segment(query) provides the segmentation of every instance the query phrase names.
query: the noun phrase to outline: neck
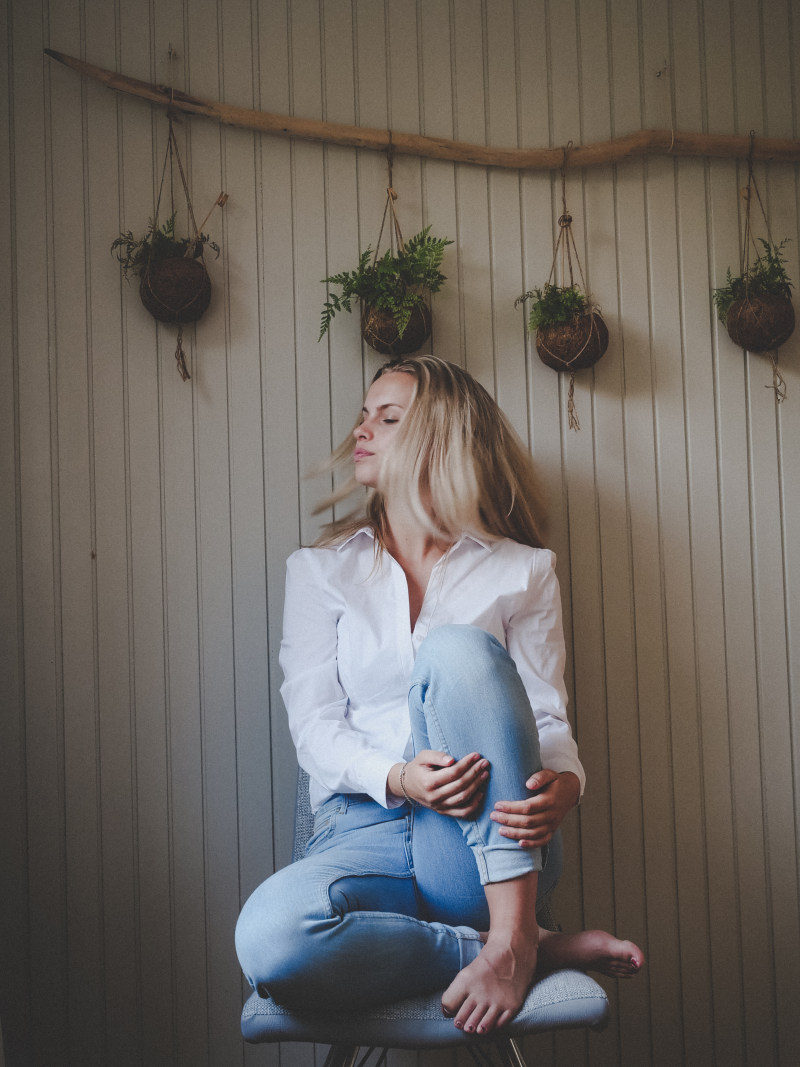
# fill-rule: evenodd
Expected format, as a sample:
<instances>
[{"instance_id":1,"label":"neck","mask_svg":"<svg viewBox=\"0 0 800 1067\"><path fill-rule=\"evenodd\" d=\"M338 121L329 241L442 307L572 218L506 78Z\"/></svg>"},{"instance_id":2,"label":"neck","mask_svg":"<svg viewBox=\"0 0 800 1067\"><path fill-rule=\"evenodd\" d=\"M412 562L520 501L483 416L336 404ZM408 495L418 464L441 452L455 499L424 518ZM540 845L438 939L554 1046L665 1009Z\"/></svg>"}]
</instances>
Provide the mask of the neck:
<instances>
[{"instance_id":1,"label":"neck","mask_svg":"<svg viewBox=\"0 0 800 1067\"><path fill-rule=\"evenodd\" d=\"M440 557L452 543L446 538L437 536L403 511L398 512L386 503L386 522L385 537L387 550L397 559L422 560L432 555Z\"/></svg>"}]
</instances>

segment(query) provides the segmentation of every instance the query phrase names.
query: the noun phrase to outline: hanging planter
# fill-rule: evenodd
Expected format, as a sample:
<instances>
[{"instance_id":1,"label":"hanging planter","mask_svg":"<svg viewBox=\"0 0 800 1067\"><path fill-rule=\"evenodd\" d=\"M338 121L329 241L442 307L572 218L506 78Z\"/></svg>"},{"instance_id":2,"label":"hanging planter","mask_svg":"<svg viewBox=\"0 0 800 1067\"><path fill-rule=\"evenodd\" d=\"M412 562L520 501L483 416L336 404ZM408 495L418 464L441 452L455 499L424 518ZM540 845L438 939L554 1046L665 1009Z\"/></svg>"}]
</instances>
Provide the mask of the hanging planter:
<instances>
[{"instance_id":1,"label":"hanging planter","mask_svg":"<svg viewBox=\"0 0 800 1067\"><path fill-rule=\"evenodd\" d=\"M778 366L778 348L792 336L795 325L795 315L791 299L792 283L786 270L783 250L789 239L785 238L777 245L773 242L753 171L753 149L755 136L751 131L751 148L748 160L748 183L742 193L746 205L743 244L740 260L740 273L734 277L728 268L724 286L714 289L713 300L718 316L735 344L751 353L770 353L773 372L772 388L777 402L781 403L786 398L786 387ZM751 223L751 208L753 193L757 198L767 232L767 239L759 238L761 251L753 238ZM751 247L756 253L755 260L750 261Z\"/></svg>"},{"instance_id":2,"label":"hanging planter","mask_svg":"<svg viewBox=\"0 0 800 1067\"><path fill-rule=\"evenodd\" d=\"M546 283L543 289L536 289L523 295L518 301L532 300L529 316L529 329L535 333L535 345L541 361L556 371L576 371L589 368L599 360L607 349L609 338L608 329L598 310L577 286L561 287Z\"/></svg>"},{"instance_id":3,"label":"hanging planter","mask_svg":"<svg viewBox=\"0 0 800 1067\"><path fill-rule=\"evenodd\" d=\"M570 372L567 408L569 428L578 431L580 426L574 399L574 380L576 372L593 366L607 350L609 339L608 330L598 308L587 294L580 261L571 228L572 216L567 212L565 175L568 146L561 172L563 213L558 219L559 231L549 278L543 287L528 291L516 299L515 306L531 301L527 328L535 335L535 346L542 363L559 372ZM569 285L558 286L553 280L560 252L562 279L569 278ZM578 269L581 285L577 285L574 278L573 257Z\"/></svg>"},{"instance_id":4,"label":"hanging planter","mask_svg":"<svg viewBox=\"0 0 800 1067\"><path fill-rule=\"evenodd\" d=\"M431 334L432 323L431 312L425 303L415 306L412 310L402 335L393 312L368 305L363 307L361 317L361 332L364 339L374 350L384 355L403 356L418 351Z\"/></svg>"},{"instance_id":5,"label":"hanging planter","mask_svg":"<svg viewBox=\"0 0 800 1067\"><path fill-rule=\"evenodd\" d=\"M758 353L775 350L788 340L794 330L795 324L794 310L790 298L786 295L761 294L751 293L734 301L727 312L725 323L729 336L741 348Z\"/></svg>"},{"instance_id":6,"label":"hanging planter","mask_svg":"<svg viewBox=\"0 0 800 1067\"><path fill-rule=\"evenodd\" d=\"M775 245L771 241L758 238L764 250L757 255L752 264L746 263L739 275L733 276L728 268L725 285L714 290L713 299L720 321L724 324L731 339L741 348L754 353L773 352L789 339L795 328L795 315L791 299L792 284L786 271L783 250L788 238Z\"/></svg>"},{"instance_id":7,"label":"hanging planter","mask_svg":"<svg viewBox=\"0 0 800 1067\"><path fill-rule=\"evenodd\" d=\"M391 186L391 179L380 232L374 253L370 246L361 255L356 269L329 276L322 282L340 287L339 294L330 290L322 312L319 339L326 333L334 316L341 311L351 312L353 300L361 301L361 332L366 343L381 354L396 357L416 352L430 336L432 325L431 313L426 301L428 295L439 291L446 278L440 270L445 248L452 241L430 236L430 225L404 243L394 206L397 194ZM378 254L387 216L391 216L391 247L379 258Z\"/></svg>"},{"instance_id":8,"label":"hanging planter","mask_svg":"<svg viewBox=\"0 0 800 1067\"><path fill-rule=\"evenodd\" d=\"M183 324L197 321L208 307L211 296L211 282L203 259L172 258L149 264L141 279L140 286L140 297L146 309L160 322Z\"/></svg>"},{"instance_id":9,"label":"hanging planter","mask_svg":"<svg viewBox=\"0 0 800 1067\"><path fill-rule=\"evenodd\" d=\"M202 229L215 206L223 206L229 197L224 192L220 194L200 227L196 223L183 167L170 115L168 143L155 213L143 237L136 237L130 230L120 233L111 246L111 250L116 253L125 277L136 276L140 278L139 293L143 305L157 321L178 325L178 332L175 356L179 373L184 381L190 378L182 344L182 326L199 320L209 305L211 297L211 282L203 259L204 248L209 247L219 256L219 248ZM173 202L171 215L161 227L158 223L159 209L168 163L171 180L173 159L177 162L186 200L188 214L194 233L190 237L178 238L175 232L177 212Z\"/></svg>"}]
</instances>

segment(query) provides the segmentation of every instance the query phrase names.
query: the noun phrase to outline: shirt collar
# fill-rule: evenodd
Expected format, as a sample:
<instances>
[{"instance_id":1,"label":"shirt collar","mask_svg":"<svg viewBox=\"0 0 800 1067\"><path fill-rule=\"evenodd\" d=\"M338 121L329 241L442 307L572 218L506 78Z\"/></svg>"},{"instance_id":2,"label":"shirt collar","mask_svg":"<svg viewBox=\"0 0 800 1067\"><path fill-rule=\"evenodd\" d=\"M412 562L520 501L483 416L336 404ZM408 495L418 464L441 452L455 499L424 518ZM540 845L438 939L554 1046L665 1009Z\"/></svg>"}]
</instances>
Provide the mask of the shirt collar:
<instances>
[{"instance_id":1,"label":"shirt collar","mask_svg":"<svg viewBox=\"0 0 800 1067\"><path fill-rule=\"evenodd\" d=\"M365 535L374 541L375 537L373 527L366 525L357 530L340 543L335 546L336 551L341 551L348 544L361 535Z\"/></svg>"},{"instance_id":2,"label":"shirt collar","mask_svg":"<svg viewBox=\"0 0 800 1067\"><path fill-rule=\"evenodd\" d=\"M466 541L470 541L489 551L493 548L494 540L471 533L465 533L453 544L453 551ZM366 525L357 530L336 546L336 551L340 551L351 542L362 535L366 535L371 540L375 541L375 533L372 526Z\"/></svg>"}]
</instances>

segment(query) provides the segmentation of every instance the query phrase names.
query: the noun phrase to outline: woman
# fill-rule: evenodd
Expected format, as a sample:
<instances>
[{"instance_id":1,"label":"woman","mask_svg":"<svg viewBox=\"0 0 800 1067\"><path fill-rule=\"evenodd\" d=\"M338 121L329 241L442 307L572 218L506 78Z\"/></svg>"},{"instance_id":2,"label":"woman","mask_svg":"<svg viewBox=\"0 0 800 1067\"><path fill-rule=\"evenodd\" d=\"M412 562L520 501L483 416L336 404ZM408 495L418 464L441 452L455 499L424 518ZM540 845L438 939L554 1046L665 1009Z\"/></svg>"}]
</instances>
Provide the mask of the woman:
<instances>
[{"instance_id":1,"label":"woman","mask_svg":"<svg viewBox=\"0 0 800 1067\"><path fill-rule=\"evenodd\" d=\"M537 930L536 901L551 891L560 871L559 824L583 791L583 772L566 717L560 609L553 554L542 548L538 524L539 498L532 461L487 392L464 370L431 356L415 356L383 366L372 383L353 437L332 456L333 464L353 457L355 478L333 498L340 501L358 484L369 488L366 511L332 524L314 547L289 558L281 663L286 677L282 691L300 764L308 771L316 825L305 858L269 878L247 901L237 927L237 948L244 972L255 989L293 1008L342 1009L443 990L442 1010L467 1032L486 1033L514 1018L537 972L571 965L628 978L643 965L639 948L598 930L568 936Z\"/></svg>"}]
</instances>

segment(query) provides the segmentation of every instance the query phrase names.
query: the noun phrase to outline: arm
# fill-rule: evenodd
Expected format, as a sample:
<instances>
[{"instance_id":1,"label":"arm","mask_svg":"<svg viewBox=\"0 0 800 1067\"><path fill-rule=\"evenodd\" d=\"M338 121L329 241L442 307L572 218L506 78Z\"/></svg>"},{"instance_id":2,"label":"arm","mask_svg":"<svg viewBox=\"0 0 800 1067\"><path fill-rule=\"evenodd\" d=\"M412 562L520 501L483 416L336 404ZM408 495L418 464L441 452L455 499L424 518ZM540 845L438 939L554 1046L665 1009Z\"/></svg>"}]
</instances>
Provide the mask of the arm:
<instances>
[{"instance_id":1,"label":"arm","mask_svg":"<svg viewBox=\"0 0 800 1067\"><path fill-rule=\"evenodd\" d=\"M516 664L532 705L539 733L542 769L527 779L526 788L537 791L535 795L524 801L498 803L491 818L502 825L501 833L520 842L522 847L541 846L549 841L570 809L578 803L585 781L585 777L566 715L566 692L563 680L565 656L559 589L555 571L555 558L551 552L536 552L524 603L510 619L507 629L507 648Z\"/></svg>"},{"instance_id":2,"label":"arm","mask_svg":"<svg viewBox=\"0 0 800 1067\"><path fill-rule=\"evenodd\" d=\"M339 680L338 659L338 626L345 604L320 569L318 559L312 550L301 550L290 557L287 568L284 626L280 657L284 680L281 690L300 764L314 779L331 792L364 792L385 806L390 800L385 791L388 772L396 762L397 754L374 746L348 723L348 698Z\"/></svg>"}]
</instances>

